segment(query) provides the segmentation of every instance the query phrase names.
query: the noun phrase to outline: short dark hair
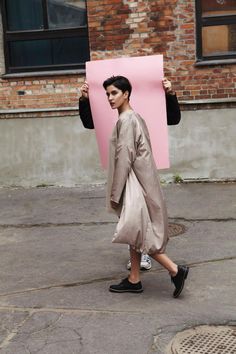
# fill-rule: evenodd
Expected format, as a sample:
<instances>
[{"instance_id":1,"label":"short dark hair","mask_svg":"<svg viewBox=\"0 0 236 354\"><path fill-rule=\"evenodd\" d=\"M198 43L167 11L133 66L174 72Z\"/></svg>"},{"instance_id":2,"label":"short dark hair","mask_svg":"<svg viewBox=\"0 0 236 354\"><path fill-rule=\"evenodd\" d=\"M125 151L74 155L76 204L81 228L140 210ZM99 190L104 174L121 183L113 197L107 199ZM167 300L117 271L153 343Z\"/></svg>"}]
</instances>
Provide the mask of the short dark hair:
<instances>
[{"instance_id":1,"label":"short dark hair","mask_svg":"<svg viewBox=\"0 0 236 354\"><path fill-rule=\"evenodd\" d=\"M126 77L118 75L120 76L113 76L107 79L103 82L103 86L106 91L106 89L108 86L113 85L117 88L121 90L123 93L127 91L128 91L128 99L129 99L131 94L132 88L130 81L126 78Z\"/></svg>"}]
</instances>

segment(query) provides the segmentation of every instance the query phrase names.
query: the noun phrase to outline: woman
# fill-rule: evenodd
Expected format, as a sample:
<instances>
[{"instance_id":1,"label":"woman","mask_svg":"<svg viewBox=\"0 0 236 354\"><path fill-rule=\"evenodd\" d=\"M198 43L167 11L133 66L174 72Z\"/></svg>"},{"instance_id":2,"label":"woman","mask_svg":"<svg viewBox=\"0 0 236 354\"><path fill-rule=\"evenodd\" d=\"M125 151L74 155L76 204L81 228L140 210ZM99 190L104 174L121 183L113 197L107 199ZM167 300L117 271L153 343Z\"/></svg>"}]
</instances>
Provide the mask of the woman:
<instances>
[{"instance_id":1,"label":"woman","mask_svg":"<svg viewBox=\"0 0 236 354\"><path fill-rule=\"evenodd\" d=\"M130 248L131 269L129 277L122 280L119 284L111 285L109 289L112 292L130 292L139 293L143 291L142 284L140 280L140 262L141 252L146 253L168 270L175 288L173 296L178 297L182 291L189 269L187 266L179 266L172 261L165 253L165 248L168 241L168 229L167 216L165 204L161 190L155 163L152 154L149 134L145 122L138 114L134 112L130 105L129 100L132 89L131 85L128 79L122 76L114 76L104 81L103 85L106 91L107 97L112 109L118 109L119 118L113 131L110 143L110 158L108 174L108 190L107 194L109 207L119 216L119 220L114 237L113 242L124 243L129 244Z\"/></svg>"},{"instance_id":2,"label":"woman","mask_svg":"<svg viewBox=\"0 0 236 354\"><path fill-rule=\"evenodd\" d=\"M175 91L173 91L171 82L167 78L163 78L162 83L165 93L166 101L167 123L169 125L178 125L181 119L181 114L180 109ZM79 109L80 117L84 127L88 129L94 129L93 119L89 99L89 86L86 80L80 88L81 94L79 101ZM143 270L150 270L152 266L150 257L146 254L141 254L140 269ZM127 264L127 269L130 270L131 268L131 263L130 258Z\"/></svg>"}]
</instances>

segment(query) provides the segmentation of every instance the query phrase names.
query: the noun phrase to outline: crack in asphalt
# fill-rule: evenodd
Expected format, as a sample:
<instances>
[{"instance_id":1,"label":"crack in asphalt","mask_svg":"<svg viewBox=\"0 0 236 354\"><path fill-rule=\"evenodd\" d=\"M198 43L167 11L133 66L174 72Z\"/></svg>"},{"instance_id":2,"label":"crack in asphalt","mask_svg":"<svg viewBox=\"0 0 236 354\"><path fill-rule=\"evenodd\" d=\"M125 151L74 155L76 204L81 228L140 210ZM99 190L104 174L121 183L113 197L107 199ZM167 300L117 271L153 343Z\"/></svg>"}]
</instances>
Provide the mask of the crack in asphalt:
<instances>
[{"instance_id":1,"label":"crack in asphalt","mask_svg":"<svg viewBox=\"0 0 236 354\"><path fill-rule=\"evenodd\" d=\"M50 285L44 287L36 288L31 288L23 290L12 292L0 294L0 297L4 297L9 296L23 294L33 292L35 292L60 288L75 287L86 285L95 284L108 281L116 280L122 278L123 274L124 273L114 276L114 275L109 277L90 279L90 280L74 282L70 283L66 283ZM230 256L232 257L227 257L215 259L210 259L205 261L197 262L186 264L187 265L191 268L211 263L215 263L225 261L235 260L236 256ZM149 270L149 273L157 273L164 272L167 270L163 269L156 269L154 270Z\"/></svg>"},{"instance_id":2,"label":"crack in asphalt","mask_svg":"<svg viewBox=\"0 0 236 354\"><path fill-rule=\"evenodd\" d=\"M90 226L115 224L118 222L106 221L102 222L81 222L63 223L44 223L36 224L38 223L30 224L0 224L0 229L13 228L19 228L21 229L39 227L58 227L69 226L67 227L74 226Z\"/></svg>"},{"instance_id":3,"label":"crack in asphalt","mask_svg":"<svg viewBox=\"0 0 236 354\"><path fill-rule=\"evenodd\" d=\"M138 310L113 310L105 309L107 310L102 309L76 308L63 308L57 307L53 308L49 307L27 307L7 306L0 306L0 311L7 311L24 312L29 313L29 317L36 313L50 312L54 313L65 314L72 314L70 313L79 314L86 314L91 313L108 314L106 313L115 314L135 314L133 315L140 314L145 314L146 312Z\"/></svg>"},{"instance_id":4,"label":"crack in asphalt","mask_svg":"<svg viewBox=\"0 0 236 354\"><path fill-rule=\"evenodd\" d=\"M93 221L91 222L86 222L56 223L35 223L29 224L31 223L21 224L0 224L0 229L15 228L24 229L28 228L41 227L60 227L69 226L67 227L74 226L76 227L81 226L87 226L108 225L112 225L117 223L117 221L106 221L100 222L102 221L95 222L97 221ZM173 218L169 218L169 220L181 221L186 222L199 222L199 221L203 222L207 221L214 222L221 222L236 221L236 218L230 217L232 218L191 218L175 217L171 217Z\"/></svg>"},{"instance_id":5,"label":"crack in asphalt","mask_svg":"<svg viewBox=\"0 0 236 354\"><path fill-rule=\"evenodd\" d=\"M3 340L0 344L0 349L7 347L8 345L12 340L18 333L19 331L24 325L29 318L30 320L31 315L32 315L31 311L26 311L28 310L23 311L23 308L21 312L26 312L27 314L25 318L14 328L11 331Z\"/></svg>"}]
</instances>

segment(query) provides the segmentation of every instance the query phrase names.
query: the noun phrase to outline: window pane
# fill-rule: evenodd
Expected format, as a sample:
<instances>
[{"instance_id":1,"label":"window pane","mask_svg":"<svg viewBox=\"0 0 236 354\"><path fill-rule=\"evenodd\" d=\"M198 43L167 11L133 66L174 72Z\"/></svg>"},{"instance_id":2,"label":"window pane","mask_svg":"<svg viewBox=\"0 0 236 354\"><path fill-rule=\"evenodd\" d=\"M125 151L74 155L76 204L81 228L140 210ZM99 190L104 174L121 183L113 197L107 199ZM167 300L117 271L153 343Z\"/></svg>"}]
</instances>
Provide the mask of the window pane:
<instances>
[{"instance_id":1,"label":"window pane","mask_svg":"<svg viewBox=\"0 0 236 354\"><path fill-rule=\"evenodd\" d=\"M8 28L10 31L25 30L32 30L39 29L43 28L43 19L42 0L7 0L6 3L7 18Z\"/></svg>"},{"instance_id":2,"label":"window pane","mask_svg":"<svg viewBox=\"0 0 236 354\"><path fill-rule=\"evenodd\" d=\"M32 66L47 65L51 64L50 45L50 40L37 40L33 41L16 41L10 43L10 60L11 66L15 67L20 66Z\"/></svg>"},{"instance_id":3,"label":"window pane","mask_svg":"<svg viewBox=\"0 0 236 354\"><path fill-rule=\"evenodd\" d=\"M73 0L69 1L59 0L47 0L48 12L49 29L60 28L69 28L73 27L86 26L87 22L86 9L86 4L85 0Z\"/></svg>"},{"instance_id":4,"label":"window pane","mask_svg":"<svg viewBox=\"0 0 236 354\"><path fill-rule=\"evenodd\" d=\"M215 55L225 55L232 54L236 52L236 24L232 25L226 25L214 26L202 27L202 38L203 54L204 56Z\"/></svg>"},{"instance_id":5,"label":"window pane","mask_svg":"<svg viewBox=\"0 0 236 354\"><path fill-rule=\"evenodd\" d=\"M234 0L201 0L202 12L203 17L206 16L226 15L235 15L236 13L236 1Z\"/></svg>"},{"instance_id":6,"label":"window pane","mask_svg":"<svg viewBox=\"0 0 236 354\"><path fill-rule=\"evenodd\" d=\"M83 38L73 37L74 38L50 39L46 40L16 41L10 43L10 66L14 67L41 66L56 65L77 64L82 63L89 60L89 47L87 38Z\"/></svg>"},{"instance_id":7,"label":"window pane","mask_svg":"<svg viewBox=\"0 0 236 354\"><path fill-rule=\"evenodd\" d=\"M87 38L77 38L75 37L73 38L54 39L52 42L53 52L53 64L71 64L82 63L88 60L89 60L89 49L88 42Z\"/></svg>"}]
</instances>

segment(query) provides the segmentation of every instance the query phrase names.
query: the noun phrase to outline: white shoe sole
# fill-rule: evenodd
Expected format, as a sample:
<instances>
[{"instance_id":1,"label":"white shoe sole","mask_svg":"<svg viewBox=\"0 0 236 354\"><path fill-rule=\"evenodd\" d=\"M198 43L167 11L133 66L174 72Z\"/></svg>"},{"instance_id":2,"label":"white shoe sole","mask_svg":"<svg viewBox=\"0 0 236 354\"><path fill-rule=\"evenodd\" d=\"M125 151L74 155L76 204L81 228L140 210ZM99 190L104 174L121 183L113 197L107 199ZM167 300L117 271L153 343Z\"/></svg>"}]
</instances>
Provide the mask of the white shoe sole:
<instances>
[{"instance_id":1,"label":"white shoe sole","mask_svg":"<svg viewBox=\"0 0 236 354\"><path fill-rule=\"evenodd\" d=\"M144 270L150 270L152 266L151 267L151 263L150 265L146 265L144 266L140 265L140 270L146 271Z\"/></svg>"},{"instance_id":2,"label":"white shoe sole","mask_svg":"<svg viewBox=\"0 0 236 354\"><path fill-rule=\"evenodd\" d=\"M150 270L152 266L153 265L149 265L145 266L140 265L140 270L145 271L146 270ZM126 269L127 267L127 270L131 270L131 266L127 265Z\"/></svg>"}]
</instances>

